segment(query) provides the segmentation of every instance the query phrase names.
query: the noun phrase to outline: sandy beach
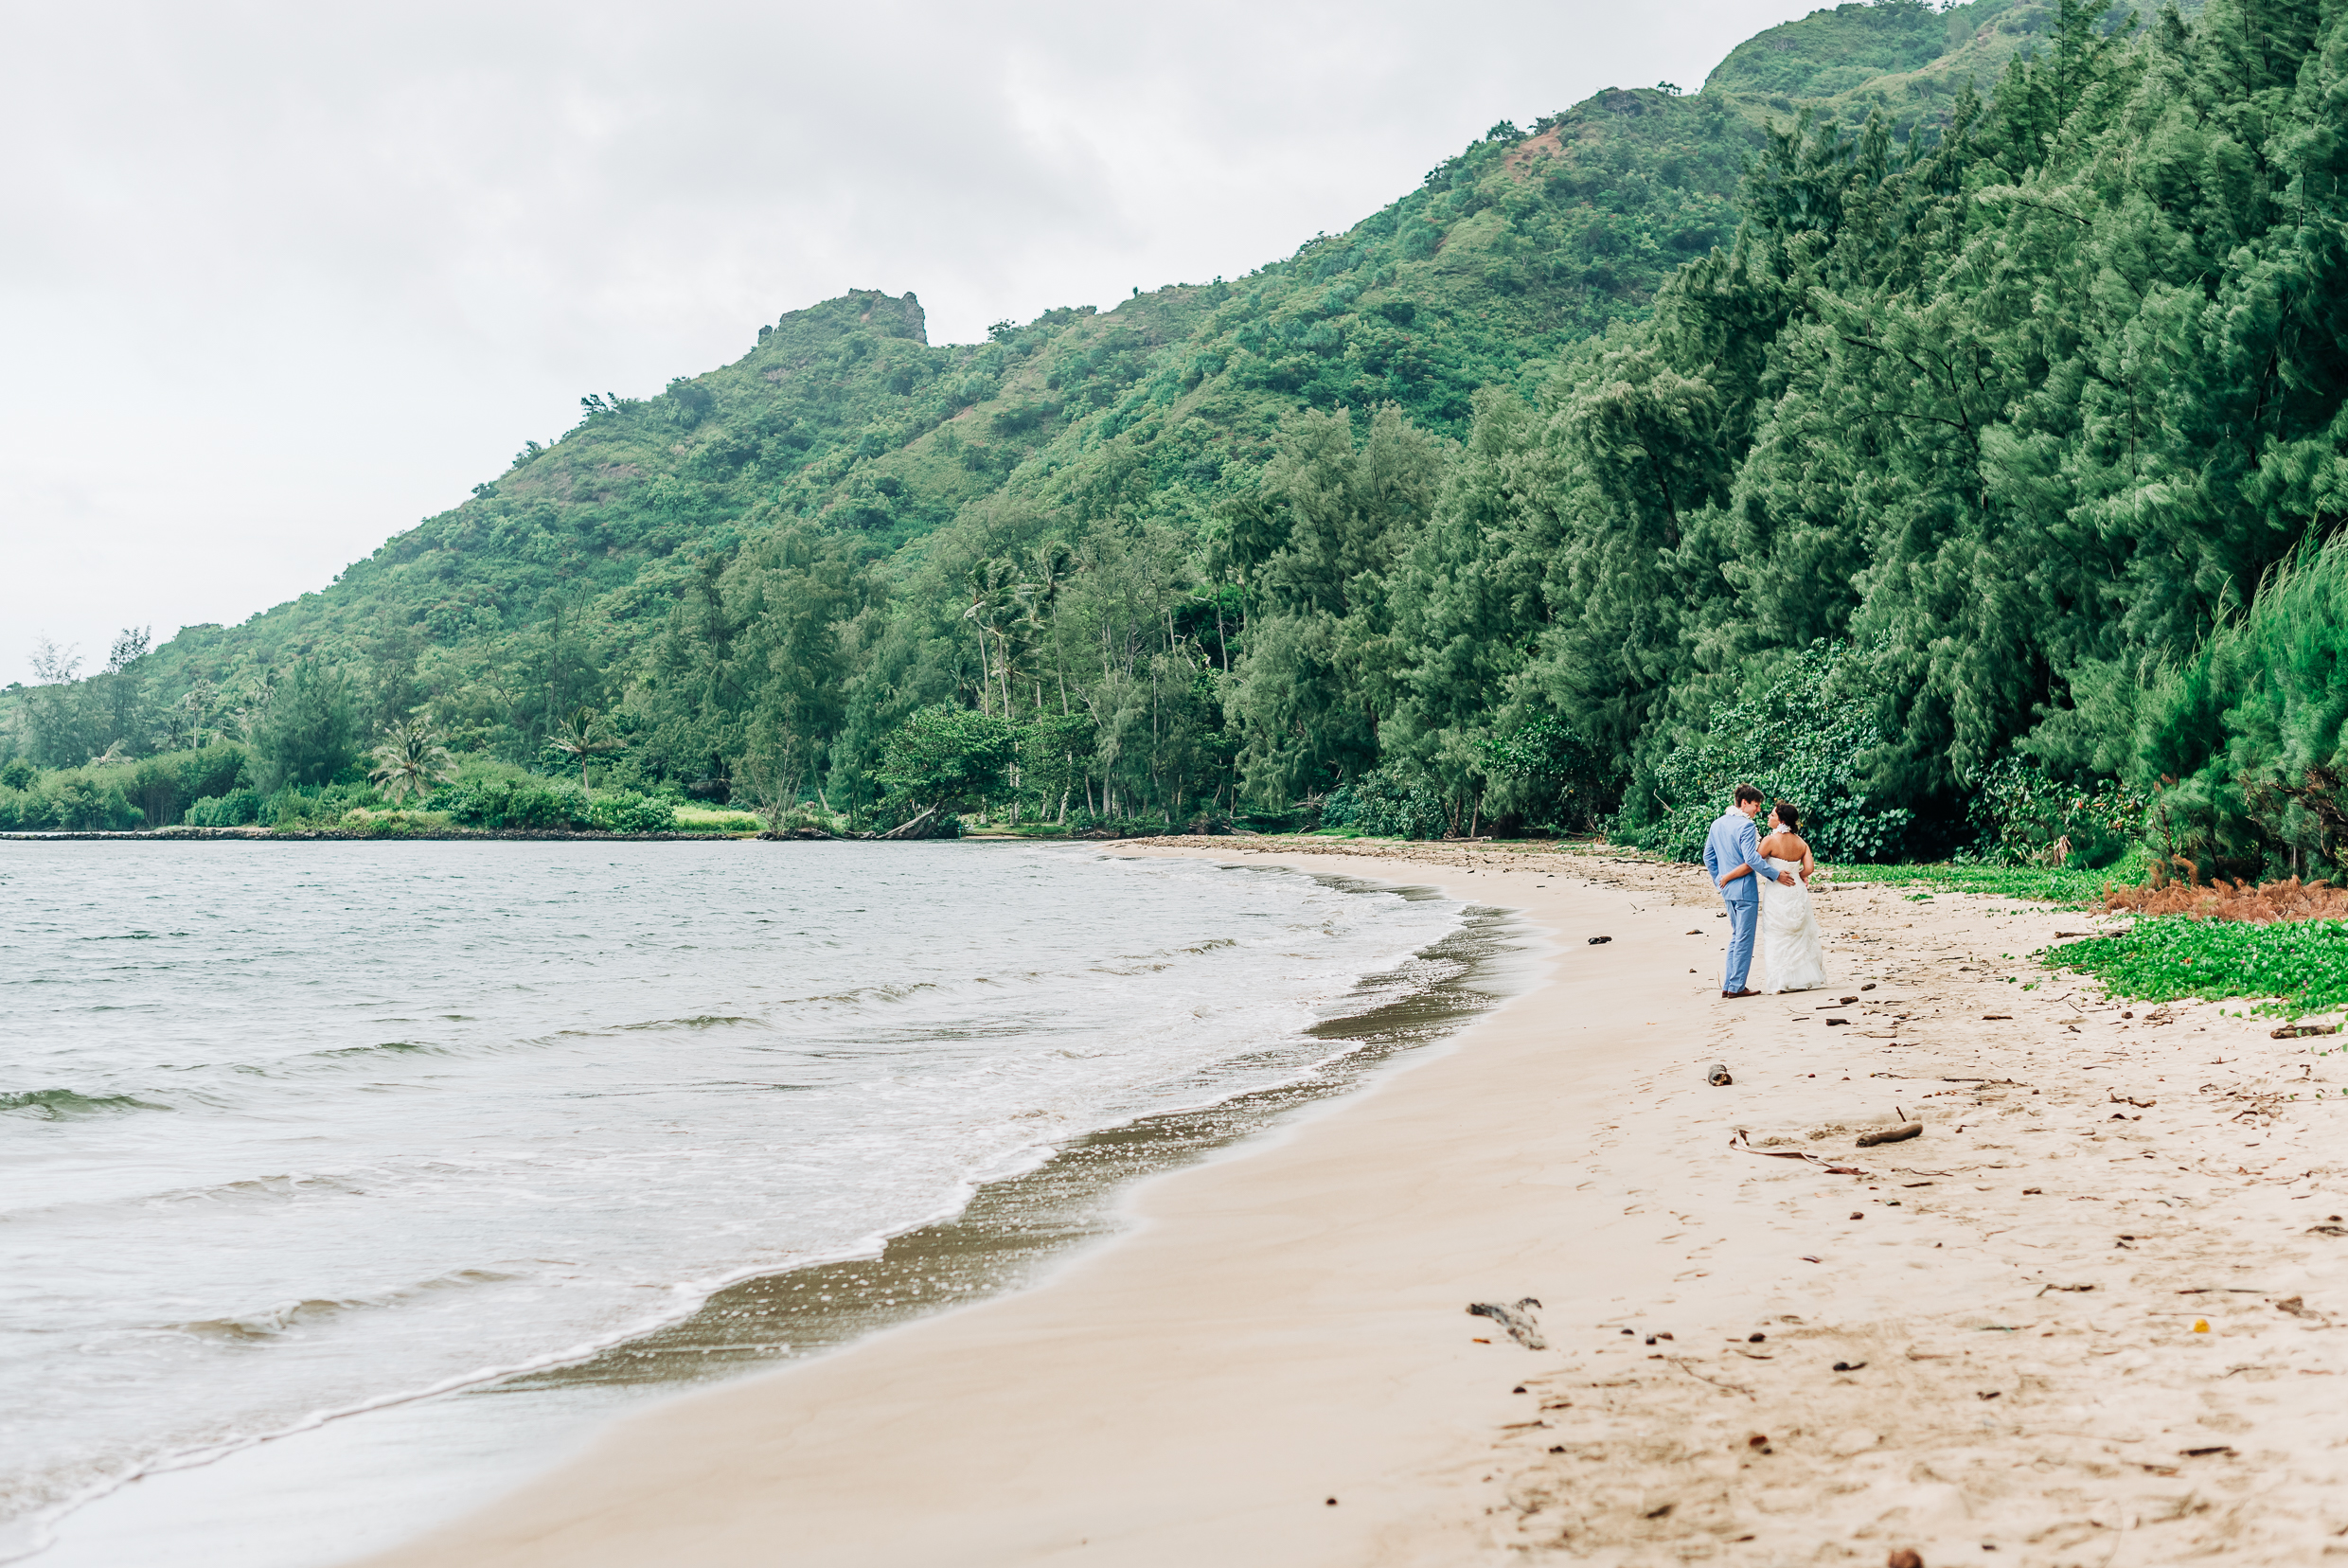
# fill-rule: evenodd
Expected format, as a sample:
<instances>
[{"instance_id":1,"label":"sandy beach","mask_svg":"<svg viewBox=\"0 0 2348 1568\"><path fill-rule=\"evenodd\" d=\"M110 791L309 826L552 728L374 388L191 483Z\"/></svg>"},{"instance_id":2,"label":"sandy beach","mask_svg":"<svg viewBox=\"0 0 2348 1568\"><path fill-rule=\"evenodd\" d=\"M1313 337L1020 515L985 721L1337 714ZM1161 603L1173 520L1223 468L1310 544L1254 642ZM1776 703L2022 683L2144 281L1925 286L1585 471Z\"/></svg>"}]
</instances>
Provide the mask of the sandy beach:
<instances>
[{"instance_id":1,"label":"sandy beach","mask_svg":"<svg viewBox=\"0 0 2348 1568\"><path fill-rule=\"evenodd\" d=\"M835 1356L677 1399L611 1428L588 1452L484 1512L370 1561L385 1565L913 1564L1465 1564L1524 1561L1882 1562L1902 1548L1933 1564L2307 1563L2348 1551L2347 1058L2208 1006L2126 1008L2026 961L2085 916L1994 900L1861 885L1822 894L1829 989L1732 1003L1719 999L1720 907L1699 873L1589 850L1350 845L1341 853L1219 839L1116 846L1111 853L1193 854L1437 886L1457 899L1516 910L1547 945L1531 989L1355 1095L1215 1160L1145 1184L1128 1234L1078 1256L1039 1287L884 1332ZM1467 1308L1533 1299L1540 1349ZM1859 1134L1920 1119L1920 1137L1861 1149Z\"/></svg>"}]
</instances>

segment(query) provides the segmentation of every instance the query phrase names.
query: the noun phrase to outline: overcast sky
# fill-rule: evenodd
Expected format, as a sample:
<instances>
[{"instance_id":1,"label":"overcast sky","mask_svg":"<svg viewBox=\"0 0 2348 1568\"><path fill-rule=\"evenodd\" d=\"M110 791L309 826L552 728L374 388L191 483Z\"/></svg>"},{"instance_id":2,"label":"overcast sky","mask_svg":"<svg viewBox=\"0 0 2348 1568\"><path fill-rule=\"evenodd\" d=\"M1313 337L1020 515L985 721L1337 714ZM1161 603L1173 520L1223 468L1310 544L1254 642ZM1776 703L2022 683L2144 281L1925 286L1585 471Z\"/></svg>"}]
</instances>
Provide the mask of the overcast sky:
<instances>
[{"instance_id":1,"label":"overcast sky","mask_svg":"<svg viewBox=\"0 0 2348 1568\"><path fill-rule=\"evenodd\" d=\"M117 627L238 621L311 588L572 423L587 390L642 394L739 356L763 321L856 286L920 295L934 342L975 340L990 322L1249 270L1381 205L1502 117L1527 123L1610 85L1697 84L1735 42L1811 8L1787 0L1686 0L1668 8L1575 0L1451 5L1199 0L1180 5L499 3L349 6L0 1L0 130L9 152L0 163L0 682L28 678L30 647L44 634L99 664Z\"/></svg>"}]
</instances>

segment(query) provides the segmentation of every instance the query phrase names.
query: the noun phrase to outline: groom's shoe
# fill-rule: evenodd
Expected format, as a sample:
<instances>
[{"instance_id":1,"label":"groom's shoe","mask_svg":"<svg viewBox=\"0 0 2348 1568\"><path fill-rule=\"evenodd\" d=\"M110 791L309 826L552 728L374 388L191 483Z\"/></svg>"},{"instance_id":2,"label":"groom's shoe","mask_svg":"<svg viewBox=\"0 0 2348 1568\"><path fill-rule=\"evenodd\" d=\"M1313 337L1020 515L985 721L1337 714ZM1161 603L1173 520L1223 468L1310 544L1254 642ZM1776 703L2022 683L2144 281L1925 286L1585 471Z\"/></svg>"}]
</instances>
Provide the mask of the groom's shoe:
<instances>
[{"instance_id":1,"label":"groom's shoe","mask_svg":"<svg viewBox=\"0 0 2348 1568\"><path fill-rule=\"evenodd\" d=\"M1750 989L1732 991L1724 989L1722 993L1723 999L1737 999L1764 994L1756 990Z\"/></svg>"}]
</instances>

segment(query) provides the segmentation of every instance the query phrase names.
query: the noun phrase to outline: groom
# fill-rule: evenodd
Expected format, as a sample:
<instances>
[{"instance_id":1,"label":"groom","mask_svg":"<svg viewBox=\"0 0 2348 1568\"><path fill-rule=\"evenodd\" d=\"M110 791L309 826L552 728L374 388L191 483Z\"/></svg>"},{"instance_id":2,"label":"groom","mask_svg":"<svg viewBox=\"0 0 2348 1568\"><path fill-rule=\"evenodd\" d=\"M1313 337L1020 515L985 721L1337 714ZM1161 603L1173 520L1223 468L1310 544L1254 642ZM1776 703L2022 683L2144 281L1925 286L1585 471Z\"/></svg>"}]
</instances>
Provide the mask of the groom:
<instances>
[{"instance_id":1,"label":"groom","mask_svg":"<svg viewBox=\"0 0 2348 1568\"><path fill-rule=\"evenodd\" d=\"M1747 784L1735 789L1734 808L1712 824L1704 849L1704 866L1720 889L1731 923L1722 994L1731 999L1760 994L1747 988L1758 907L1758 878L1770 878L1787 886L1795 885L1792 873L1778 873L1759 852L1753 821L1764 806L1762 792Z\"/></svg>"}]
</instances>

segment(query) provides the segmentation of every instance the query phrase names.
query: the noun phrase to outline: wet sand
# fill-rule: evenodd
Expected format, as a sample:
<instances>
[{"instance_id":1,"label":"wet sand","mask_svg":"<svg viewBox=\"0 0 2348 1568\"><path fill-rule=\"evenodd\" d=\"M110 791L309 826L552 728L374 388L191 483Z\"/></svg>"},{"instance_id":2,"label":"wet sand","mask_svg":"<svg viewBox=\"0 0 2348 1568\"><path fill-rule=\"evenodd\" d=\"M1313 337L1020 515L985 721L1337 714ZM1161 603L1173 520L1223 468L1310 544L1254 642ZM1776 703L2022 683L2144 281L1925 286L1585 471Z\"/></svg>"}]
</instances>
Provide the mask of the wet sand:
<instances>
[{"instance_id":1,"label":"wet sand","mask_svg":"<svg viewBox=\"0 0 2348 1568\"><path fill-rule=\"evenodd\" d=\"M1077 1256L1040 1287L880 1333L840 1354L685 1397L616 1425L584 1455L482 1513L374 1561L388 1564L1126 1563L1878 1562L1902 1546L1935 1563L2306 1562L2347 1550L2348 1221L2346 1061L2207 1007L2123 1010L2020 961L2084 917L1998 900L1862 887L1822 894L1829 989L1726 1004L1718 998L1719 906L1698 874L1594 851L1215 841L1118 845L1115 853L1195 853L1437 885L1452 897L1518 910L1552 945L1534 989L1342 1101L1136 1192L1131 1231ZM1547 1347L1528 1350L1467 1305L1537 1297ZM1859 1131L1919 1117L1922 1136L1862 1150Z\"/></svg>"}]
</instances>

